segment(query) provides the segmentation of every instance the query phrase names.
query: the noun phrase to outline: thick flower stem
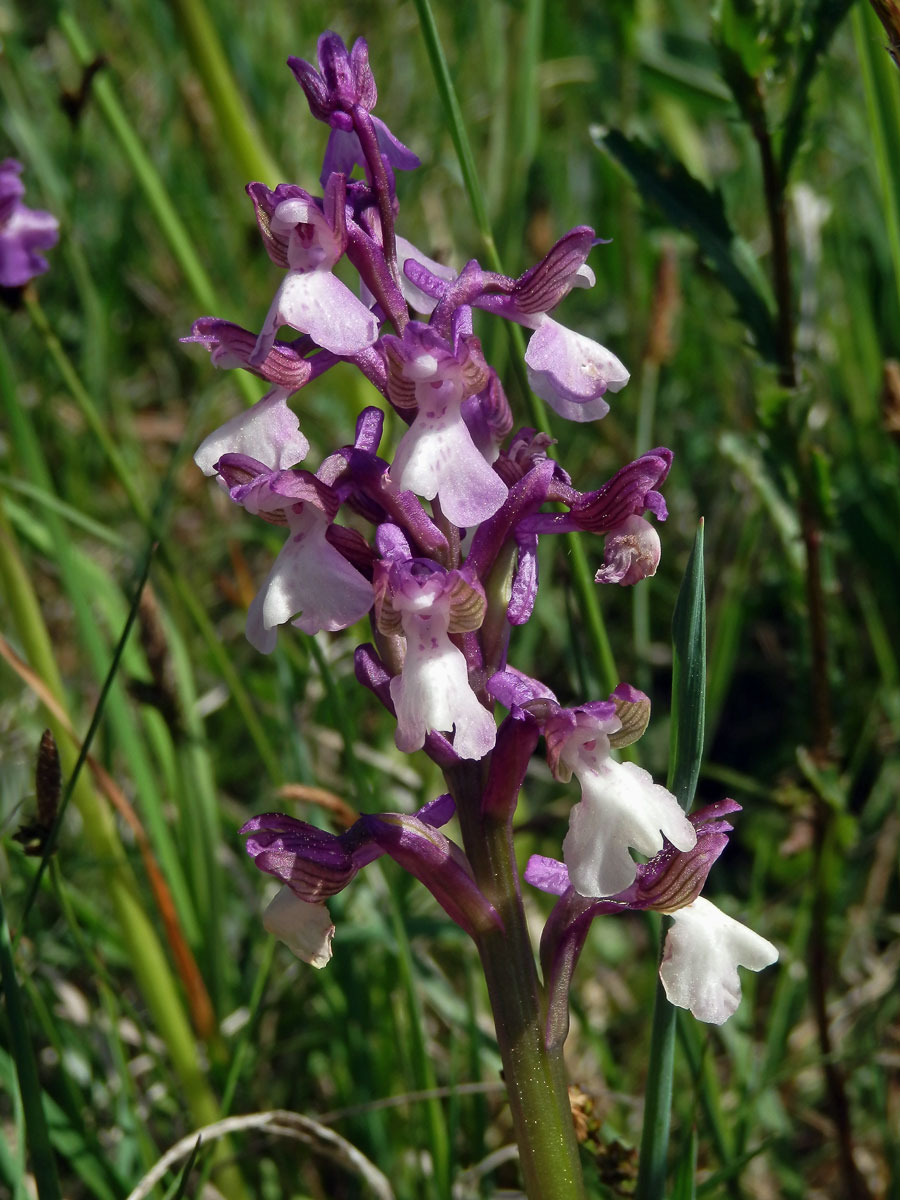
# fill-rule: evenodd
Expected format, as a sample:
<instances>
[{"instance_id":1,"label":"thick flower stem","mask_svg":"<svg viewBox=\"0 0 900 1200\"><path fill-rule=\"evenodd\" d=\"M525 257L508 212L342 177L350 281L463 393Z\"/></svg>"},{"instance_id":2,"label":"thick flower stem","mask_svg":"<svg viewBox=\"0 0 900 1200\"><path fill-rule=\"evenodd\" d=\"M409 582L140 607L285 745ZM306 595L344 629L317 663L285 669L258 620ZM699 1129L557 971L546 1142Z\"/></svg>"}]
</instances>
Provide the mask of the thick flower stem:
<instances>
[{"instance_id":1,"label":"thick flower stem","mask_svg":"<svg viewBox=\"0 0 900 1200\"><path fill-rule=\"evenodd\" d=\"M544 1037L545 1007L523 910L509 824L481 817L482 763L463 763L447 771L448 784L456 801L464 845L479 886L503 918L504 930L487 932L479 938L479 949L489 994L520 1157L524 1187L529 1200L584 1200L585 1193L569 1102L561 1048L552 1053L547 1050Z\"/></svg>"}]
</instances>

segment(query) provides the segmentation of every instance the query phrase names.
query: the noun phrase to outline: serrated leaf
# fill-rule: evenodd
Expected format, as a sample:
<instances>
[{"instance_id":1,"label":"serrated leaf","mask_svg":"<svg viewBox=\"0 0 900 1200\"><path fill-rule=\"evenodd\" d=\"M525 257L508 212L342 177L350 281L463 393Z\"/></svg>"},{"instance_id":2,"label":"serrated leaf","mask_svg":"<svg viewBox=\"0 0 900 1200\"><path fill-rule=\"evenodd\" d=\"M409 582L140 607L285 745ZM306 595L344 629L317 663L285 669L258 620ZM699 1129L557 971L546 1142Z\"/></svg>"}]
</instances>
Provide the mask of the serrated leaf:
<instances>
[{"instance_id":1,"label":"serrated leaf","mask_svg":"<svg viewBox=\"0 0 900 1200\"><path fill-rule=\"evenodd\" d=\"M702 252L734 299L741 317L754 338L760 353L771 362L775 360L773 309L768 289L760 272L754 280L747 274L753 257L730 225L720 190L708 188L688 173L683 164L666 153L618 131L593 126L590 132L595 145L614 160L629 174L643 196L658 206L672 224L693 236Z\"/></svg>"}]
</instances>

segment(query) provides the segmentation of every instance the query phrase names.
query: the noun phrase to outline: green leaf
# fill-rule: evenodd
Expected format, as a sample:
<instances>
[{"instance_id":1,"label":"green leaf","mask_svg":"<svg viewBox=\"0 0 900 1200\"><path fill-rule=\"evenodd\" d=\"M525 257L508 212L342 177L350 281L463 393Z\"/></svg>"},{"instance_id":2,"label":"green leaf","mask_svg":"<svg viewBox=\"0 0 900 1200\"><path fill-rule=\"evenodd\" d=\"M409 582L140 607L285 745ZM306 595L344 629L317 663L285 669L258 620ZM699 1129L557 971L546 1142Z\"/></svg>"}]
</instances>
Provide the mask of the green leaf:
<instances>
[{"instance_id":1,"label":"green leaf","mask_svg":"<svg viewBox=\"0 0 900 1200\"><path fill-rule=\"evenodd\" d=\"M673 667L670 766L668 785L687 812L691 807L699 773L704 741L706 680L706 613L703 552L704 524L701 518L691 553L677 599L673 619Z\"/></svg>"},{"instance_id":2,"label":"green leaf","mask_svg":"<svg viewBox=\"0 0 900 1200\"><path fill-rule=\"evenodd\" d=\"M820 57L825 53L837 29L851 8L853 0L819 0L805 26L812 31L803 49L792 88L791 96L783 123L780 150L780 172L782 180L786 180L800 144L808 111L809 91L816 74Z\"/></svg>"},{"instance_id":3,"label":"green leaf","mask_svg":"<svg viewBox=\"0 0 900 1200\"><path fill-rule=\"evenodd\" d=\"M683 164L662 150L651 147L635 138L628 138L621 131L593 126L590 132L595 145L620 165L632 179L642 196L657 205L672 224L695 238L699 248L735 301L741 318L754 338L759 352L771 362L775 359L773 307L769 288L750 251L730 225L720 190L708 188L688 173Z\"/></svg>"},{"instance_id":4,"label":"green leaf","mask_svg":"<svg viewBox=\"0 0 900 1200\"><path fill-rule=\"evenodd\" d=\"M677 1163L671 1196L671 1200L695 1200L696 1194L697 1136L697 1128L693 1127Z\"/></svg>"},{"instance_id":5,"label":"green leaf","mask_svg":"<svg viewBox=\"0 0 900 1200\"><path fill-rule=\"evenodd\" d=\"M0 897L0 978L5 1001L5 1009L11 1035L10 1043L14 1059L24 1114L31 1165L39 1200L61 1200L61 1191L42 1102L42 1093L20 988L18 983L4 907Z\"/></svg>"}]
</instances>

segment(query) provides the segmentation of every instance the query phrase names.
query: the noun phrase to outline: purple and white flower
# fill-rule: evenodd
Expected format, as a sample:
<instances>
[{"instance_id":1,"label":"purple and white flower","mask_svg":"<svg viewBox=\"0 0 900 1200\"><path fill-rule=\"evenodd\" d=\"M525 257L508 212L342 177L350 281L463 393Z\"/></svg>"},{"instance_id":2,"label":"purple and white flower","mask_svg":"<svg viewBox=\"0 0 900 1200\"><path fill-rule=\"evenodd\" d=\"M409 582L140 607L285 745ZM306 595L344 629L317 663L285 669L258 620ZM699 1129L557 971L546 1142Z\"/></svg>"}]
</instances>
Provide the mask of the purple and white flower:
<instances>
[{"instance_id":1,"label":"purple and white flower","mask_svg":"<svg viewBox=\"0 0 900 1200\"><path fill-rule=\"evenodd\" d=\"M376 621L382 634L402 634L406 640L402 672L391 680L390 693L397 715L396 744L404 753L422 748L429 731L454 731L453 750L462 759L481 759L492 749L496 738L496 726L491 712L483 706L469 684L467 660L460 649L451 642L449 634L476 630L484 620L485 600L483 589L459 571L447 572L426 560L379 562L375 571Z\"/></svg>"},{"instance_id":2,"label":"purple and white flower","mask_svg":"<svg viewBox=\"0 0 900 1200\"><path fill-rule=\"evenodd\" d=\"M463 401L486 386L489 378L477 338L462 336L455 350L427 325L410 321L401 339L389 334L382 339L389 357L389 395L397 407L415 409L414 421L396 449L390 475L400 488L408 489L429 500L438 499L446 518L459 527L474 526L497 512L507 495L507 488L475 444L462 414Z\"/></svg>"},{"instance_id":3,"label":"purple and white flower","mask_svg":"<svg viewBox=\"0 0 900 1200\"><path fill-rule=\"evenodd\" d=\"M273 261L289 269L271 305L249 362L255 367L265 362L274 346L277 330L285 324L311 337L318 346L337 355L351 356L376 342L379 324L375 316L331 271L347 248L344 177L335 174L329 178L322 207L302 189L293 185L281 185L273 192L257 182L248 186L262 236Z\"/></svg>"}]
</instances>

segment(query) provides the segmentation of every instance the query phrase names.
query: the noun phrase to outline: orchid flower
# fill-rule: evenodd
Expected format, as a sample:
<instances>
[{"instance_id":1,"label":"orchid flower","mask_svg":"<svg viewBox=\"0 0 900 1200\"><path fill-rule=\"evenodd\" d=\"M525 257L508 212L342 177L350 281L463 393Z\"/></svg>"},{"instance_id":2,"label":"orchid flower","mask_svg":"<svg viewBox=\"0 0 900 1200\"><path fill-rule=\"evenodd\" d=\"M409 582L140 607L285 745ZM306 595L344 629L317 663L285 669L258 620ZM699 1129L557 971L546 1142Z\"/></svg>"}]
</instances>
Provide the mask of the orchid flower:
<instances>
[{"instance_id":1,"label":"orchid flower","mask_svg":"<svg viewBox=\"0 0 900 1200\"><path fill-rule=\"evenodd\" d=\"M273 192L258 183L248 185L265 245L274 262L289 269L272 303L249 363L255 367L265 362L274 345L277 330L284 324L311 336L318 346L337 355L352 355L372 344L378 336L378 320L331 271L343 254L347 244L344 205L344 177L336 174L329 178L322 210L308 193L293 185L281 185Z\"/></svg>"}]
</instances>

